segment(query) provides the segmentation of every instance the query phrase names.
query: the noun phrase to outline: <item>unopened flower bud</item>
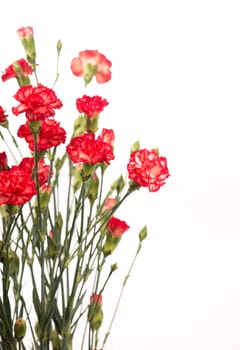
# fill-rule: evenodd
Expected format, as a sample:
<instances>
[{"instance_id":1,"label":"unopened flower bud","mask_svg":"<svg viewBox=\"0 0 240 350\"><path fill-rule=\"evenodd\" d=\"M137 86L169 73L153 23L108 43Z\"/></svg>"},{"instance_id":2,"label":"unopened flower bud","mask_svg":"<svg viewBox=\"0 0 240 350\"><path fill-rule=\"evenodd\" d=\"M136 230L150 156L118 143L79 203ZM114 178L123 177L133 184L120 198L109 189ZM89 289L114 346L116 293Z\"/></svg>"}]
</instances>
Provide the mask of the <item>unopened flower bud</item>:
<instances>
[{"instance_id":1,"label":"unopened flower bud","mask_svg":"<svg viewBox=\"0 0 240 350\"><path fill-rule=\"evenodd\" d=\"M56 45L57 49L58 55L60 54L62 48L62 44L61 40L58 40L57 43L57 47Z\"/></svg>"},{"instance_id":2,"label":"unopened flower bud","mask_svg":"<svg viewBox=\"0 0 240 350\"><path fill-rule=\"evenodd\" d=\"M135 151L140 149L140 143L141 142L137 141L131 146L130 153L131 153Z\"/></svg>"},{"instance_id":3,"label":"unopened flower bud","mask_svg":"<svg viewBox=\"0 0 240 350\"><path fill-rule=\"evenodd\" d=\"M14 215L18 214L20 207L19 205L11 204L5 206L7 207L5 208L7 213L11 216L16 216Z\"/></svg>"},{"instance_id":4,"label":"unopened flower bud","mask_svg":"<svg viewBox=\"0 0 240 350\"><path fill-rule=\"evenodd\" d=\"M1 152L0 155L0 171L4 170L8 170L8 161L7 156L5 152Z\"/></svg>"},{"instance_id":5,"label":"unopened flower bud","mask_svg":"<svg viewBox=\"0 0 240 350\"><path fill-rule=\"evenodd\" d=\"M118 267L116 263L114 264L112 264L111 267L111 272L115 271Z\"/></svg>"},{"instance_id":6,"label":"unopened flower bud","mask_svg":"<svg viewBox=\"0 0 240 350\"><path fill-rule=\"evenodd\" d=\"M74 122L74 132L73 136L76 137L74 136L79 136L83 134L86 130L86 122L85 118L81 115L79 115L79 116Z\"/></svg>"},{"instance_id":7,"label":"unopened flower bud","mask_svg":"<svg viewBox=\"0 0 240 350\"><path fill-rule=\"evenodd\" d=\"M148 227L144 226L139 233L139 240L142 241L147 237L147 228Z\"/></svg>"},{"instance_id":8,"label":"unopened flower bud","mask_svg":"<svg viewBox=\"0 0 240 350\"><path fill-rule=\"evenodd\" d=\"M14 326L14 334L17 341L21 341L25 335L26 333L26 321L22 318L18 318L15 323Z\"/></svg>"},{"instance_id":9,"label":"unopened flower bud","mask_svg":"<svg viewBox=\"0 0 240 350\"><path fill-rule=\"evenodd\" d=\"M121 239L121 236L112 236L112 235L108 233L106 237L106 240L103 246L103 252L105 257L113 253L113 252L116 248Z\"/></svg>"},{"instance_id":10,"label":"unopened flower bud","mask_svg":"<svg viewBox=\"0 0 240 350\"><path fill-rule=\"evenodd\" d=\"M116 205L117 201L115 198L107 198L102 207L102 212L107 211L105 210L110 210Z\"/></svg>"},{"instance_id":11,"label":"unopened flower bud","mask_svg":"<svg viewBox=\"0 0 240 350\"><path fill-rule=\"evenodd\" d=\"M91 204L95 201L98 195L99 181L98 177L96 173L95 172L90 180L89 185L87 189L87 193L86 195L89 200Z\"/></svg>"},{"instance_id":12,"label":"unopened flower bud","mask_svg":"<svg viewBox=\"0 0 240 350\"><path fill-rule=\"evenodd\" d=\"M115 189L117 192L118 195L123 189L125 185L125 182L122 175L120 175L117 180L114 181L111 186L111 191L112 193Z\"/></svg>"},{"instance_id":13,"label":"unopened flower bud","mask_svg":"<svg viewBox=\"0 0 240 350\"><path fill-rule=\"evenodd\" d=\"M19 258L15 251L14 252L11 248L8 253L8 260L9 268L9 272L11 276L15 276L18 275L19 271Z\"/></svg>"},{"instance_id":14,"label":"unopened flower bud","mask_svg":"<svg viewBox=\"0 0 240 350\"><path fill-rule=\"evenodd\" d=\"M88 320L92 329L97 330L99 329L101 325L103 320L102 301L102 295L92 294L90 300L90 302L88 312Z\"/></svg>"},{"instance_id":15,"label":"unopened flower bud","mask_svg":"<svg viewBox=\"0 0 240 350\"><path fill-rule=\"evenodd\" d=\"M35 66L36 54L35 46L34 35L32 27L23 27L17 30L17 32L18 36L21 41L25 51L28 62Z\"/></svg>"},{"instance_id":16,"label":"unopened flower bud","mask_svg":"<svg viewBox=\"0 0 240 350\"><path fill-rule=\"evenodd\" d=\"M49 185L43 184L45 185L42 185L39 192L40 206L41 210L44 210L48 205L50 199L51 193L51 187ZM36 212L39 208L38 198L35 199L34 207L36 210Z\"/></svg>"}]
</instances>

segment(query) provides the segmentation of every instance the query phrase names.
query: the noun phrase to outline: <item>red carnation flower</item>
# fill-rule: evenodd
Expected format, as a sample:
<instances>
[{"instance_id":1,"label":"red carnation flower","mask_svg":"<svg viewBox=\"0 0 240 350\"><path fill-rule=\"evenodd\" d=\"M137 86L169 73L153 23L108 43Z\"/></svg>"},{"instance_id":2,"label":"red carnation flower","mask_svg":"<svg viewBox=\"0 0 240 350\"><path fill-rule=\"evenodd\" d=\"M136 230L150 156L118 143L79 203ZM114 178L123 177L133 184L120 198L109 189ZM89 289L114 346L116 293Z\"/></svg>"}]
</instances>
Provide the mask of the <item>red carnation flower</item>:
<instances>
[{"instance_id":1,"label":"red carnation flower","mask_svg":"<svg viewBox=\"0 0 240 350\"><path fill-rule=\"evenodd\" d=\"M111 73L110 69L112 64L104 55L100 53L96 50L86 50L80 52L78 57L77 57L72 60L71 67L73 74L79 77L84 77L86 84L90 82L95 75L97 83L105 83L111 79Z\"/></svg>"},{"instance_id":2,"label":"red carnation flower","mask_svg":"<svg viewBox=\"0 0 240 350\"><path fill-rule=\"evenodd\" d=\"M61 124L57 122L54 120L46 119L41 122L41 126L40 131L38 136L37 145L38 151L43 151L49 149L49 148L58 146L60 144L65 142L66 138L66 132L63 128L58 125ZM31 151L34 151L34 138L29 126L29 125L28 121L26 124L20 126L17 133L18 136L25 139L28 144Z\"/></svg>"},{"instance_id":3,"label":"red carnation flower","mask_svg":"<svg viewBox=\"0 0 240 350\"><path fill-rule=\"evenodd\" d=\"M68 154L70 158L74 163L78 163L82 162L90 164L93 164L105 162L109 163L110 161L114 159L114 156L111 145L103 141L99 138L95 140L95 134L91 133L86 133L86 134L72 138L69 144L66 149Z\"/></svg>"},{"instance_id":4,"label":"red carnation flower","mask_svg":"<svg viewBox=\"0 0 240 350\"><path fill-rule=\"evenodd\" d=\"M62 107L62 103L57 97L53 90L40 84L36 87L30 86L22 86L17 92L14 96L15 99L21 103L17 107L12 108L13 113L17 116L22 113L26 113L26 116L29 121L42 120L55 115L54 109L58 109Z\"/></svg>"},{"instance_id":5,"label":"red carnation flower","mask_svg":"<svg viewBox=\"0 0 240 350\"><path fill-rule=\"evenodd\" d=\"M25 59L21 59L16 61L15 62L6 68L4 73L2 76L2 81L4 82L12 78L16 78L19 76L24 76L26 77L34 72L32 68ZM18 67L18 71L19 70L17 73L14 67Z\"/></svg>"},{"instance_id":6,"label":"red carnation flower","mask_svg":"<svg viewBox=\"0 0 240 350\"><path fill-rule=\"evenodd\" d=\"M0 124L2 124L6 122L8 120L6 119L8 115L5 114L5 111L1 105L0 108Z\"/></svg>"},{"instance_id":7,"label":"red carnation flower","mask_svg":"<svg viewBox=\"0 0 240 350\"><path fill-rule=\"evenodd\" d=\"M87 117L92 118L93 118L103 111L104 107L108 105L108 101L105 99L100 98L102 97L96 96L91 97L86 95L85 95L81 98L78 98L76 101L77 110L81 113L84 113Z\"/></svg>"},{"instance_id":8,"label":"red carnation flower","mask_svg":"<svg viewBox=\"0 0 240 350\"><path fill-rule=\"evenodd\" d=\"M43 158L41 158L38 163L38 175L39 185L41 186L47 183L49 178L50 170L50 165L45 164ZM19 165L19 168L24 170L24 171L32 176L33 175L34 165L34 158L32 157L24 158L23 158Z\"/></svg>"},{"instance_id":9,"label":"red carnation flower","mask_svg":"<svg viewBox=\"0 0 240 350\"><path fill-rule=\"evenodd\" d=\"M13 166L10 170L6 170L0 171L0 206L5 204L10 205L21 205L29 201L36 193L35 184L32 178L32 176L18 166Z\"/></svg>"},{"instance_id":10,"label":"red carnation flower","mask_svg":"<svg viewBox=\"0 0 240 350\"><path fill-rule=\"evenodd\" d=\"M127 231L127 230L131 227L127 225L125 221L121 221L120 219L113 217L111 217L108 222L107 227L108 232L113 236L116 236L121 237L123 233Z\"/></svg>"},{"instance_id":11,"label":"red carnation flower","mask_svg":"<svg viewBox=\"0 0 240 350\"><path fill-rule=\"evenodd\" d=\"M141 150L137 150L131 153L129 162L127 166L128 171L130 179L137 183L139 186L148 187L150 192L154 192L159 190L161 186L165 185L165 181L170 175L167 166L167 161L165 157L159 157L159 156L155 149L150 151L146 149Z\"/></svg>"}]
</instances>

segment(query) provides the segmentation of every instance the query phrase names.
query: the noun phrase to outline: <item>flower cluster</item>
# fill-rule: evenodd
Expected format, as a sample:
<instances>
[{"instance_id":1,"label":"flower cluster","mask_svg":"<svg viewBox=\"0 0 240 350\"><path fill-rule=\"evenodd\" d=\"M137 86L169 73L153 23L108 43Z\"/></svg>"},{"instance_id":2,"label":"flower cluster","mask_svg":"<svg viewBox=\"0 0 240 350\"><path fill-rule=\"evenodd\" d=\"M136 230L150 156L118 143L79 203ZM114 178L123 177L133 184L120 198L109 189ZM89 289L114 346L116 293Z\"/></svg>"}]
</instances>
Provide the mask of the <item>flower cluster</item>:
<instances>
[{"instance_id":1,"label":"flower cluster","mask_svg":"<svg viewBox=\"0 0 240 350\"><path fill-rule=\"evenodd\" d=\"M50 88L39 82L36 47L32 27L22 27L17 32L25 52L25 57L16 60L4 70L1 77L4 85L10 79L16 79L19 88L13 95L17 103L6 112L6 106L0 106L0 136L7 147L6 151L0 149L0 213L2 220L0 238L0 256L2 283L3 287L0 293L0 349L25 349L25 339L30 338L33 349L49 349L50 343L55 350L71 350L75 334L82 319L86 322L81 340L81 347L93 350L99 347L99 332L103 323L103 296L109 280L117 268L117 264L109 265L109 258L118 246L124 233L130 229L130 225L116 216L117 210L135 190L145 187L151 192L156 192L164 185L169 175L166 157L160 156L157 149L141 149L138 141L132 147L126 168L128 181L121 175L110 185L109 190L105 193L104 177L115 157L114 152L115 133L113 129L99 128L101 115L109 103L106 98L97 95L91 96L84 94L76 99L76 118L73 123L73 132L66 145L67 132L57 119L64 104L54 91L54 86ZM84 50L69 63L69 68L75 76L83 78L86 88L94 77L99 84L109 82L112 76L110 60L97 50ZM17 117L25 119L18 129L16 137L11 130L11 119ZM140 231L136 257L147 234L147 229L145 225ZM26 281L31 284L32 300L27 294L23 286ZM112 322L102 341L102 350L110 333ZM57 47L57 59L59 60L62 44L58 40ZM23 157L19 142L23 143L28 153ZM66 168L68 169L65 182L62 177ZM9 137L12 142L13 151L7 141ZM64 149L62 155L59 145ZM57 71L55 85L59 75Z\"/></svg>"}]
</instances>

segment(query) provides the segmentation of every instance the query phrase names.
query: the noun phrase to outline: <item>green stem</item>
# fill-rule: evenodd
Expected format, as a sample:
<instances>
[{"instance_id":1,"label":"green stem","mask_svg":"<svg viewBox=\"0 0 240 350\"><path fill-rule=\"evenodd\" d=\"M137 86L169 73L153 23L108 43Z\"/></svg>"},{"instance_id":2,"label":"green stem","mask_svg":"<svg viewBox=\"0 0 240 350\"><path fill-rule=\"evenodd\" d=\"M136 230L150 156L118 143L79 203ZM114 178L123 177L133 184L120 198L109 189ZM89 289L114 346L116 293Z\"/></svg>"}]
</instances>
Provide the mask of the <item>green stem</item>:
<instances>
[{"instance_id":1,"label":"green stem","mask_svg":"<svg viewBox=\"0 0 240 350\"><path fill-rule=\"evenodd\" d=\"M102 346L102 350L103 350L109 336L111 331L112 326L118 310L123 293L127 282L130 276L132 270L142 246L140 241L137 250L131 264L127 274L124 279L121 289L113 315L107 332L104 339Z\"/></svg>"},{"instance_id":2,"label":"green stem","mask_svg":"<svg viewBox=\"0 0 240 350\"><path fill-rule=\"evenodd\" d=\"M12 133L11 132L8 126L7 125L7 129L10 136L13 142L13 143L17 150L22 160L23 156L20 149L16 139Z\"/></svg>"},{"instance_id":3,"label":"green stem","mask_svg":"<svg viewBox=\"0 0 240 350\"><path fill-rule=\"evenodd\" d=\"M17 165L18 161L10 147L8 145L5 139L4 138L4 137L1 131L0 132L0 136L7 148L13 158L13 159Z\"/></svg>"}]
</instances>

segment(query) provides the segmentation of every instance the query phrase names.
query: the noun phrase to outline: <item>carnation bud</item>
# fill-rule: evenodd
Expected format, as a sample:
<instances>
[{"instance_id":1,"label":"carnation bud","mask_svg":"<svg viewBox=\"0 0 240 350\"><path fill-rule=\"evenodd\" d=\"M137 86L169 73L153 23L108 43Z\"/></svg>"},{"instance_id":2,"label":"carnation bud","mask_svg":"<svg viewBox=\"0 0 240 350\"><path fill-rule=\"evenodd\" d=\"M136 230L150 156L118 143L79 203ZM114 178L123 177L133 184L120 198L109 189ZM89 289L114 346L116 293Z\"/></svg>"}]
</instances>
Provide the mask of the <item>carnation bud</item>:
<instances>
[{"instance_id":1,"label":"carnation bud","mask_svg":"<svg viewBox=\"0 0 240 350\"><path fill-rule=\"evenodd\" d=\"M73 185L73 189L74 193L78 191L80 189L83 182L83 181L81 173L81 167L80 169L77 165L74 169L73 167L73 179L74 177Z\"/></svg>"},{"instance_id":2,"label":"carnation bud","mask_svg":"<svg viewBox=\"0 0 240 350\"><path fill-rule=\"evenodd\" d=\"M34 35L32 27L23 27L19 29L18 29L17 33L18 33L19 38L21 41L25 51L28 62L35 66L36 52L35 46Z\"/></svg>"},{"instance_id":3,"label":"carnation bud","mask_svg":"<svg viewBox=\"0 0 240 350\"><path fill-rule=\"evenodd\" d=\"M92 205L98 196L99 180L95 172L89 182L89 184L87 190L86 196L89 200Z\"/></svg>"},{"instance_id":4,"label":"carnation bud","mask_svg":"<svg viewBox=\"0 0 240 350\"><path fill-rule=\"evenodd\" d=\"M97 330L99 329L101 325L103 320L102 301L102 295L92 294L90 301L88 312L88 320L92 329Z\"/></svg>"},{"instance_id":5,"label":"carnation bud","mask_svg":"<svg viewBox=\"0 0 240 350\"><path fill-rule=\"evenodd\" d=\"M7 156L5 152L1 152L0 155L0 171L5 170L9 169L8 168L8 161Z\"/></svg>"},{"instance_id":6,"label":"carnation bud","mask_svg":"<svg viewBox=\"0 0 240 350\"><path fill-rule=\"evenodd\" d=\"M107 198L102 207L102 212L107 211L105 210L110 210L115 206L117 202L116 198Z\"/></svg>"},{"instance_id":7,"label":"carnation bud","mask_svg":"<svg viewBox=\"0 0 240 350\"><path fill-rule=\"evenodd\" d=\"M114 272L118 267L116 263L115 263L111 265L111 272Z\"/></svg>"},{"instance_id":8,"label":"carnation bud","mask_svg":"<svg viewBox=\"0 0 240 350\"><path fill-rule=\"evenodd\" d=\"M51 193L51 187L48 185L42 185L39 192L40 202L40 206L41 210L44 210L48 205L50 199ZM36 198L34 205L34 206L37 211L38 207L38 203L39 204L37 199Z\"/></svg>"},{"instance_id":9,"label":"carnation bud","mask_svg":"<svg viewBox=\"0 0 240 350\"><path fill-rule=\"evenodd\" d=\"M14 334L17 341L21 341L25 335L26 333L26 321L22 318L18 318L15 323L14 326Z\"/></svg>"},{"instance_id":10,"label":"carnation bud","mask_svg":"<svg viewBox=\"0 0 240 350\"><path fill-rule=\"evenodd\" d=\"M8 253L9 272L9 273L11 276L15 276L18 275L19 271L19 258L15 251L14 252L11 248Z\"/></svg>"},{"instance_id":11,"label":"carnation bud","mask_svg":"<svg viewBox=\"0 0 240 350\"><path fill-rule=\"evenodd\" d=\"M0 262L5 263L6 261L7 252L5 248L4 247L3 243L0 239Z\"/></svg>"},{"instance_id":12,"label":"carnation bud","mask_svg":"<svg viewBox=\"0 0 240 350\"><path fill-rule=\"evenodd\" d=\"M62 44L61 40L58 40L57 43L56 47L57 47L58 56L60 53L62 48Z\"/></svg>"},{"instance_id":13,"label":"carnation bud","mask_svg":"<svg viewBox=\"0 0 240 350\"><path fill-rule=\"evenodd\" d=\"M108 233L106 237L106 240L102 249L105 257L113 253L113 252L116 248L121 239L121 236L114 236Z\"/></svg>"},{"instance_id":14,"label":"carnation bud","mask_svg":"<svg viewBox=\"0 0 240 350\"><path fill-rule=\"evenodd\" d=\"M85 118L81 115L79 115L79 116L74 122L74 131L73 136L76 137L74 136L79 136L83 134L86 130L86 122Z\"/></svg>"},{"instance_id":15,"label":"carnation bud","mask_svg":"<svg viewBox=\"0 0 240 350\"><path fill-rule=\"evenodd\" d=\"M97 330L100 328L103 320L103 312L101 309L96 312L94 312L93 316L89 321L90 324L92 329Z\"/></svg>"},{"instance_id":16,"label":"carnation bud","mask_svg":"<svg viewBox=\"0 0 240 350\"><path fill-rule=\"evenodd\" d=\"M8 266L9 275L12 276L16 276L19 272L19 258L15 251L12 250L11 247L7 248L4 245L2 241L0 241L0 262Z\"/></svg>"},{"instance_id":17,"label":"carnation bud","mask_svg":"<svg viewBox=\"0 0 240 350\"><path fill-rule=\"evenodd\" d=\"M135 151L140 149L140 142L138 141L136 141L132 146L130 150L130 154L131 153Z\"/></svg>"},{"instance_id":18,"label":"carnation bud","mask_svg":"<svg viewBox=\"0 0 240 350\"><path fill-rule=\"evenodd\" d=\"M117 180L114 181L111 186L111 191L112 193L115 189L117 192L117 194L121 193L121 192L123 189L125 185L125 182L122 175L120 175Z\"/></svg>"},{"instance_id":19,"label":"carnation bud","mask_svg":"<svg viewBox=\"0 0 240 350\"><path fill-rule=\"evenodd\" d=\"M148 227L144 226L139 233L139 239L141 243L147 236L147 228Z\"/></svg>"},{"instance_id":20,"label":"carnation bud","mask_svg":"<svg viewBox=\"0 0 240 350\"><path fill-rule=\"evenodd\" d=\"M15 204L8 204L10 205L6 205L6 211L10 216L14 216L18 214L20 207L19 205Z\"/></svg>"}]
</instances>

